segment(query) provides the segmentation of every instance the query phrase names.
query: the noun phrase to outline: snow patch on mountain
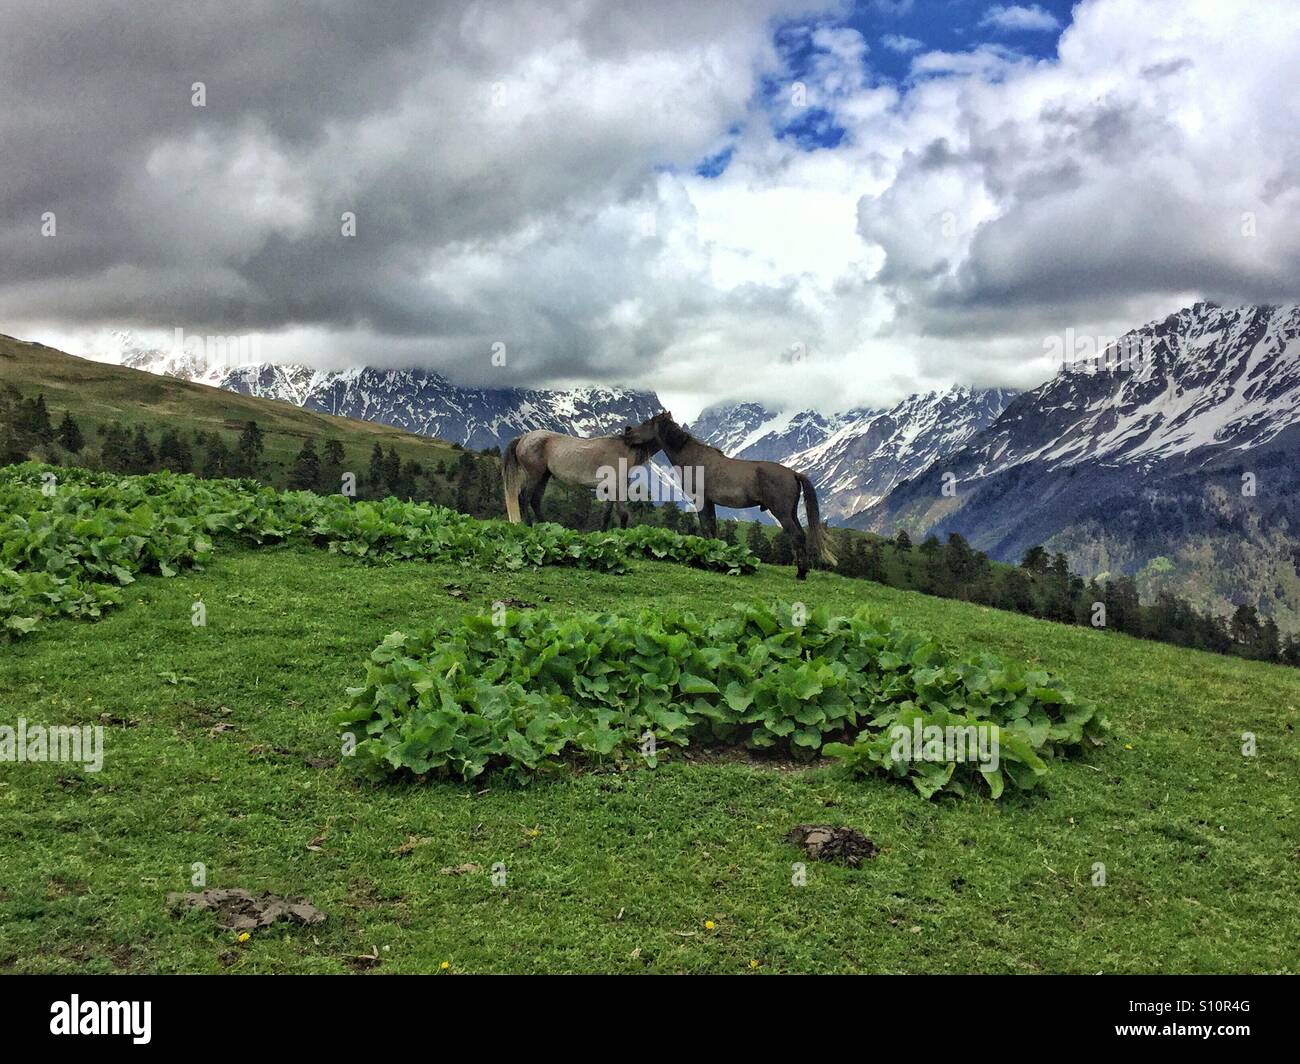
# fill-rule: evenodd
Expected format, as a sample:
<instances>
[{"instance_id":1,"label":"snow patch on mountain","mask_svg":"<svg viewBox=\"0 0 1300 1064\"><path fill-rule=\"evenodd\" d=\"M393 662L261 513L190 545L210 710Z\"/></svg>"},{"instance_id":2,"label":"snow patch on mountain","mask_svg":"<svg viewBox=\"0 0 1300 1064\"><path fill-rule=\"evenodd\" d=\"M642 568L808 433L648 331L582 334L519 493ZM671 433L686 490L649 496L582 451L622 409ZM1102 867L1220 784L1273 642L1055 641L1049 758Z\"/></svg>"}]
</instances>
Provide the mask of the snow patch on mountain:
<instances>
[{"instance_id":1,"label":"snow patch on mountain","mask_svg":"<svg viewBox=\"0 0 1300 1064\"><path fill-rule=\"evenodd\" d=\"M655 393L606 387L575 388L560 390L461 387L435 372L421 369L383 369L362 366L333 371L292 364L254 363L230 369L212 368L200 357L135 346L124 333L119 361L124 365L220 387L241 394L286 402L315 411L392 425L410 432L446 439L477 450L506 445L514 437L533 429L546 429L579 436L615 434L625 426L641 423L662 408Z\"/></svg>"},{"instance_id":2,"label":"snow patch on mountain","mask_svg":"<svg viewBox=\"0 0 1300 1064\"><path fill-rule=\"evenodd\" d=\"M774 412L754 403L712 407L704 411L690 429L697 437L735 457L781 462L809 475L818 488L820 507L826 518L843 518L881 499L899 483L922 472L935 461L957 449L996 419L1016 393L1007 390L955 387L946 391L913 395L888 410L855 409L827 416L814 411Z\"/></svg>"},{"instance_id":3,"label":"snow patch on mountain","mask_svg":"<svg viewBox=\"0 0 1300 1064\"><path fill-rule=\"evenodd\" d=\"M1201 460L1266 444L1300 419L1300 304L1230 308L1202 302L1127 333L1096 360L1067 368L1014 403L1003 418L970 446L961 463L983 478L1019 465L1040 463L1049 469L1095 463L1153 468L1171 460L1192 457Z\"/></svg>"}]
</instances>

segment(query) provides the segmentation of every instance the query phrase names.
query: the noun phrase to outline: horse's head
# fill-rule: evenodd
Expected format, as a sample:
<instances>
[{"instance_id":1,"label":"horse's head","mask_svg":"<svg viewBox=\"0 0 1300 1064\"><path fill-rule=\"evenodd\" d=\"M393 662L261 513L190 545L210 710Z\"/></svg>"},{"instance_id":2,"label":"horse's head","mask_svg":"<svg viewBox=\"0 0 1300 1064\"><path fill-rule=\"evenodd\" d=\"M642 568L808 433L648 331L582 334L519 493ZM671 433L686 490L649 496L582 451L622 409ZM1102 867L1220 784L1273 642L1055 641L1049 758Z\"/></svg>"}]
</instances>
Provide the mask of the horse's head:
<instances>
[{"instance_id":1,"label":"horse's head","mask_svg":"<svg viewBox=\"0 0 1300 1064\"><path fill-rule=\"evenodd\" d=\"M623 439L629 446L642 447L660 442L660 425L675 425L670 412L660 412L636 427L627 426L623 431Z\"/></svg>"}]
</instances>

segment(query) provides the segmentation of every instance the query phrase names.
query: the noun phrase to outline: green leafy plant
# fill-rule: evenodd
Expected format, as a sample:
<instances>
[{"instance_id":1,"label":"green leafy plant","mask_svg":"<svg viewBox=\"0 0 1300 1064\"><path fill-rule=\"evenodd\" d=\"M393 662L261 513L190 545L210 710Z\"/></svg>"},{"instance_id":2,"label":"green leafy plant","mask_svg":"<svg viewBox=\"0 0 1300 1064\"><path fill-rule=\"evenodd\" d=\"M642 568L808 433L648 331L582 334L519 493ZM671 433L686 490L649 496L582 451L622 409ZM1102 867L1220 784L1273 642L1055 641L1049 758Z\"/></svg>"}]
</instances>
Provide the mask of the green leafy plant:
<instances>
[{"instance_id":1,"label":"green leafy plant","mask_svg":"<svg viewBox=\"0 0 1300 1064\"><path fill-rule=\"evenodd\" d=\"M736 575L754 572L758 561L748 549L654 527L583 535L552 524L529 526L479 520L447 508L389 499L370 502L304 492L281 492L249 480L210 480L170 473L123 477L89 470L28 464L0 468L0 632L16 638L33 630L42 618L57 616L96 618L120 600L119 588L145 573L167 577L210 560L218 540L255 545L302 542L369 561L412 559L461 561L492 569L563 565L621 574L632 557L660 559Z\"/></svg>"},{"instance_id":2,"label":"green leafy plant","mask_svg":"<svg viewBox=\"0 0 1300 1064\"><path fill-rule=\"evenodd\" d=\"M493 769L519 781L575 758L627 758L643 752L648 735L663 746L730 742L811 758L819 753L839 758L855 773L877 772L907 780L927 797L944 790L961 794L980 779L994 798L1002 795L1005 779L1021 790L1034 787L1052 759L1086 742L1100 742L1108 726L1096 710L1042 671L1020 669L987 655L971 660L956 659L928 636L860 612L841 617L820 609L795 625L791 611L745 604L726 617L709 622L685 611L644 610L629 616L509 610L499 617L473 616L413 634L394 632L372 653L363 684L348 691L350 703L335 719L358 739L355 755L368 770L471 779ZM894 726L931 725L991 728L1003 753L996 769L970 761L941 763L895 757Z\"/></svg>"}]
</instances>

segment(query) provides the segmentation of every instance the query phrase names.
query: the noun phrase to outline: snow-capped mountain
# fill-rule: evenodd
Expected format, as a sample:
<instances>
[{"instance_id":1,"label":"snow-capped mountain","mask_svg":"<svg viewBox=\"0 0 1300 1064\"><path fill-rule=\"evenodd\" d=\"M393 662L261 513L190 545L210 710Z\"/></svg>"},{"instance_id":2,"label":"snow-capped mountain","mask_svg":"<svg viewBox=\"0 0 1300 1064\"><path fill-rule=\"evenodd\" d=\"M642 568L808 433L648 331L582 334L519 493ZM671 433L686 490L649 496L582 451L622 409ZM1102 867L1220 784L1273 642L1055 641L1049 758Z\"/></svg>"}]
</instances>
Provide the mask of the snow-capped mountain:
<instances>
[{"instance_id":1,"label":"snow-capped mountain","mask_svg":"<svg viewBox=\"0 0 1300 1064\"><path fill-rule=\"evenodd\" d=\"M385 423L416 433L447 439L475 449L505 445L512 437L540 427L582 436L616 433L625 425L640 423L662 407L652 392L596 387L562 390L469 388L453 384L440 374L427 370L359 367L331 372L300 365L259 362L223 369L231 360L227 351L210 360L193 344L160 351L137 343L129 333L115 333L117 360L125 365L342 416ZM775 413L754 402L707 408L689 427L695 435L735 457L783 462L811 475L818 485L823 513L829 520L847 516L877 500L903 479L916 475L939 456L954 449L997 416L1012 392L955 388L947 392L912 396L886 412L860 409L828 415L811 410Z\"/></svg>"},{"instance_id":2,"label":"snow-capped mountain","mask_svg":"<svg viewBox=\"0 0 1300 1064\"><path fill-rule=\"evenodd\" d=\"M1300 334L1300 305L1228 309L1203 302L1124 335L1097 360L1067 369L1032 392L968 451L981 478L1029 461L1052 469L1091 463L1135 464L1149 469L1171 459L1196 454L1199 460L1264 444L1300 419L1300 345L1289 346Z\"/></svg>"},{"instance_id":3,"label":"snow-capped mountain","mask_svg":"<svg viewBox=\"0 0 1300 1064\"><path fill-rule=\"evenodd\" d=\"M777 414L756 403L741 403L707 407L688 427L692 434L733 457L784 462L787 457L823 441L856 411L848 415L825 415L809 410Z\"/></svg>"},{"instance_id":4,"label":"snow-capped mountain","mask_svg":"<svg viewBox=\"0 0 1300 1064\"><path fill-rule=\"evenodd\" d=\"M952 452L994 421L1016 393L1005 390L955 387L947 391L912 395L887 411L856 409L826 417L814 411L777 415L755 403L708 408L690 428L698 437L729 454L750 459L779 461L809 475L817 486L822 514L830 519L844 518L883 498L897 484L922 472L939 458Z\"/></svg>"},{"instance_id":5,"label":"snow-capped mountain","mask_svg":"<svg viewBox=\"0 0 1300 1064\"><path fill-rule=\"evenodd\" d=\"M1295 461L1300 439L1300 305L1228 307L1201 303L1129 332L1090 363L1072 366L1012 401L998 419L934 466L847 521L854 526L889 533L902 526L913 534L958 532L996 558L1015 560L1036 542L1065 552L1084 573L1135 572L1157 557L1169 557L1188 582L1180 590L1221 612L1250 590L1265 612L1300 616L1300 577L1293 562L1294 530L1300 527L1300 464Z\"/></svg>"},{"instance_id":6,"label":"snow-capped mountain","mask_svg":"<svg viewBox=\"0 0 1300 1064\"><path fill-rule=\"evenodd\" d=\"M947 391L912 395L887 411L862 413L843 423L823 441L789 457L788 463L812 477L827 501L823 508L830 517L845 518L884 497L898 484L917 475L956 450L995 420L1017 393L1008 390L955 387Z\"/></svg>"},{"instance_id":7,"label":"snow-capped mountain","mask_svg":"<svg viewBox=\"0 0 1300 1064\"><path fill-rule=\"evenodd\" d=\"M110 330L99 346L97 356L128 367L214 386L218 385L227 372L225 364L219 359L209 359L206 348L192 344L187 345L182 341L167 349L157 349L144 344L130 330Z\"/></svg>"},{"instance_id":8,"label":"snow-capped mountain","mask_svg":"<svg viewBox=\"0 0 1300 1064\"><path fill-rule=\"evenodd\" d=\"M613 434L630 424L638 424L662 408L652 392L600 387L553 390L505 388L469 388L454 384L438 373L419 369L398 370L362 367L338 371L316 371L305 367L261 365L236 369L222 380L219 386L244 394L283 399L316 411L384 423L415 433L447 439L477 449L505 445L512 438L532 429L548 429L581 436Z\"/></svg>"},{"instance_id":9,"label":"snow-capped mountain","mask_svg":"<svg viewBox=\"0 0 1300 1064\"><path fill-rule=\"evenodd\" d=\"M964 484L947 509L971 503L982 486L1013 470L1048 472L1095 467L1138 470L1147 473L1174 461L1192 468L1269 443L1300 419L1300 305L1226 308L1200 303L1126 334L1093 361L1065 368L1046 383L1018 397L990 426L950 456L944 469ZM928 488L913 484L910 495L919 499Z\"/></svg>"},{"instance_id":10,"label":"snow-capped mountain","mask_svg":"<svg viewBox=\"0 0 1300 1064\"><path fill-rule=\"evenodd\" d=\"M288 402L315 411L392 425L410 432L442 438L475 449L506 445L511 438L533 429L547 429L582 436L618 433L627 424L639 424L662 408L655 393L615 388L595 387L556 390L462 387L431 370L360 367L337 371L319 370L304 366L257 363L214 372L201 360L137 347L123 352L122 364L216 386L246 395Z\"/></svg>"}]
</instances>

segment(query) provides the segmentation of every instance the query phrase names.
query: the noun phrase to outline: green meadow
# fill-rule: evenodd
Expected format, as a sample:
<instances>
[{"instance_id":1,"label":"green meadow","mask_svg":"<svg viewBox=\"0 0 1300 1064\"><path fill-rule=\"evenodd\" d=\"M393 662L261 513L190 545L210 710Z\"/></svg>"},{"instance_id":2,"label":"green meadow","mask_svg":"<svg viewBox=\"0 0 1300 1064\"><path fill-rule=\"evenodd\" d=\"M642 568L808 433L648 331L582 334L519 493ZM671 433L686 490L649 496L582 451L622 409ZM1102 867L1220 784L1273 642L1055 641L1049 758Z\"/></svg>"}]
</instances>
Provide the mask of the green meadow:
<instances>
[{"instance_id":1,"label":"green meadow","mask_svg":"<svg viewBox=\"0 0 1300 1064\"><path fill-rule=\"evenodd\" d=\"M24 639L0 645L0 724L103 724L105 751L100 773L61 763L0 764L0 970L23 972L1024 972L1300 972L1299 679L1294 671L1034 619L819 572L797 585L788 566L737 577L638 559L624 575L551 567L510 572L423 560L375 565L304 546L253 549L220 548L205 570L139 578L101 621L49 620ZM368 654L387 634L490 609L504 598L561 610L629 611L655 605L717 616L741 601L794 602L848 612L865 605L934 635L959 654L984 651L1049 669L1104 712L1114 727L1105 746L1057 763L1034 792L924 799L903 783L734 750L695 749L645 764L592 764L518 787L487 775L470 784L363 779L340 754L339 729L330 719L364 675ZM242 940L203 912L169 913L165 895L193 889L200 868L205 884L306 899L329 915L317 926L275 924ZM849 825L873 838L881 852L857 868L808 861L784 836L798 823ZM190 624L194 602L204 602L206 627ZM1243 756L1243 732L1255 736L1255 755Z\"/></svg>"}]
</instances>

